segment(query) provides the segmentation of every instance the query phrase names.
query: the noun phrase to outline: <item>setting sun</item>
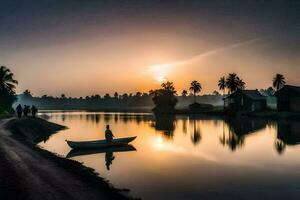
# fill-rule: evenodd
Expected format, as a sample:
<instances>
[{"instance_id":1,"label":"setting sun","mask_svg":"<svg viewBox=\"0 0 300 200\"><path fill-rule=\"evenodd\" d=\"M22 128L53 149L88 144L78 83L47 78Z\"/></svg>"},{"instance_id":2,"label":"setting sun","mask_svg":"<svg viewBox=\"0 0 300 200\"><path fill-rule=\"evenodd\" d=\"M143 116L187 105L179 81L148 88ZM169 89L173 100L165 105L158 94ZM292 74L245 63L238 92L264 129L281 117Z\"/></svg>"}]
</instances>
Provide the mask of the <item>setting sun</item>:
<instances>
[{"instance_id":1,"label":"setting sun","mask_svg":"<svg viewBox=\"0 0 300 200\"><path fill-rule=\"evenodd\" d=\"M149 66L149 69L148 69L150 73L154 80L160 83L161 83L167 80L168 78L168 76L170 72L170 68L171 66L167 64L156 64L158 65L153 65Z\"/></svg>"}]
</instances>

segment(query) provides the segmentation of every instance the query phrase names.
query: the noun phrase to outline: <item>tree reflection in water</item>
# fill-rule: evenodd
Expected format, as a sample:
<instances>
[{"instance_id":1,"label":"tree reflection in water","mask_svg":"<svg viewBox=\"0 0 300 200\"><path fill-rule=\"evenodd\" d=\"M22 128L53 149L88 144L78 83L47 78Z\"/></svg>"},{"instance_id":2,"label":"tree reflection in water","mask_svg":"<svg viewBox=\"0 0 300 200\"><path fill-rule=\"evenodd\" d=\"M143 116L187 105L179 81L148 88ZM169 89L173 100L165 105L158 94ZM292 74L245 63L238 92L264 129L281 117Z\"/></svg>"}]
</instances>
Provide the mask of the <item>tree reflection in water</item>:
<instances>
[{"instance_id":1,"label":"tree reflection in water","mask_svg":"<svg viewBox=\"0 0 300 200\"><path fill-rule=\"evenodd\" d=\"M163 135L167 137L168 138L173 138L173 134L175 129L175 115L155 115L155 119L152 123L151 126L155 128L155 130L162 131Z\"/></svg>"},{"instance_id":2,"label":"tree reflection in water","mask_svg":"<svg viewBox=\"0 0 300 200\"><path fill-rule=\"evenodd\" d=\"M299 121L295 120L296 121L291 120L287 121L288 120L281 120L277 121L277 138L275 142L275 148L278 153L279 154L283 154L284 150L285 150L286 146L292 146L300 144L300 125Z\"/></svg>"},{"instance_id":3,"label":"tree reflection in water","mask_svg":"<svg viewBox=\"0 0 300 200\"><path fill-rule=\"evenodd\" d=\"M191 137L191 140L194 145L200 144L198 143L200 142L202 137L201 136L200 129L197 127L196 120L193 120L193 133Z\"/></svg>"},{"instance_id":4,"label":"tree reflection in water","mask_svg":"<svg viewBox=\"0 0 300 200\"><path fill-rule=\"evenodd\" d=\"M268 120L246 117L241 117L239 118L227 118L222 121L223 125L221 134L219 138L219 144L230 149L233 152L245 146L245 142L248 136L264 128L273 129L277 132L276 140L274 140L274 150L280 155L284 154L286 147L300 144L300 125L299 120ZM181 133L185 135L190 132L190 137L187 138L195 145L199 145L202 139L202 134L199 126L203 118L196 116L186 116L164 115L158 115L131 113L96 113L74 114L63 113L59 115L49 115L49 117L54 119L59 118L64 122L70 121L74 119L78 119L81 121L86 121L93 124L106 123L125 123L123 124L132 123L138 123L136 124L144 123L148 124L167 138L173 139L176 126L177 120L182 122L182 129ZM213 122L216 127L218 127L218 123L222 123L220 120L214 120ZM193 127L189 131L189 121Z\"/></svg>"},{"instance_id":5,"label":"tree reflection in water","mask_svg":"<svg viewBox=\"0 0 300 200\"><path fill-rule=\"evenodd\" d=\"M235 151L238 148L242 148L244 144L244 136L239 136L234 133L235 132L229 131L229 135L225 142L230 149L231 151Z\"/></svg>"},{"instance_id":6,"label":"tree reflection in water","mask_svg":"<svg viewBox=\"0 0 300 200\"><path fill-rule=\"evenodd\" d=\"M280 139L276 139L278 140L275 140L275 148L279 155L283 154L284 151L286 147L286 144L282 141Z\"/></svg>"},{"instance_id":7,"label":"tree reflection in water","mask_svg":"<svg viewBox=\"0 0 300 200\"><path fill-rule=\"evenodd\" d=\"M266 127L266 121L264 120L256 120L249 118L229 118L225 120L224 119L223 127L223 131L222 135L219 139L221 145L224 146L228 146L231 151L235 151L239 148L241 148L244 146L246 137L251 134L257 132L257 131ZM228 133L226 137L225 129L225 125L229 126L228 127Z\"/></svg>"},{"instance_id":8,"label":"tree reflection in water","mask_svg":"<svg viewBox=\"0 0 300 200\"><path fill-rule=\"evenodd\" d=\"M187 119L183 119L182 126L182 132L185 134L187 134Z\"/></svg>"},{"instance_id":9,"label":"tree reflection in water","mask_svg":"<svg viewBox=\"0 0 300 200\"><path fill-rule=\"evenodd\" d=\"M223 120L222 127L222 135L219 139L220 142L222 146L225 146L226 142L225 130L224 123L225 123Z\"/></svg>"}]
</instances>

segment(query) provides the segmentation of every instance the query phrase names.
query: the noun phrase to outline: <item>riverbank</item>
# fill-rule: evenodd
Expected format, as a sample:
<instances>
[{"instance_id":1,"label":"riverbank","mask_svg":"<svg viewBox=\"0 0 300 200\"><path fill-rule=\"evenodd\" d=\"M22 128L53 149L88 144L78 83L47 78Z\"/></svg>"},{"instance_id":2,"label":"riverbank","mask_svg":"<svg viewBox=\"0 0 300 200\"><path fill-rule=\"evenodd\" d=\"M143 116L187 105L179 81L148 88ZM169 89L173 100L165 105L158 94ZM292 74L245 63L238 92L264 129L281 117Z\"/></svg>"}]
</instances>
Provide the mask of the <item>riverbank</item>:
<instances>
[{"instance_id":1,"label":"riverbank","mask_svg":"<svg viewBox=\"0 0 300 200\"><path fill-rule=\"evenodd\" d=\"M36 142L46 139L54 133L66 127L51 123L41 119L27 118L22 119L10 118L0 120L0 123L0 196L3 199L63 199L105 199L109 200L114 199L132 199L128 194L127 189L116 189L105 180L98 175L93 169L84 166L80 163L75 161L66 159L40 148L36 146Z\"/></svg>"}]
</instances>

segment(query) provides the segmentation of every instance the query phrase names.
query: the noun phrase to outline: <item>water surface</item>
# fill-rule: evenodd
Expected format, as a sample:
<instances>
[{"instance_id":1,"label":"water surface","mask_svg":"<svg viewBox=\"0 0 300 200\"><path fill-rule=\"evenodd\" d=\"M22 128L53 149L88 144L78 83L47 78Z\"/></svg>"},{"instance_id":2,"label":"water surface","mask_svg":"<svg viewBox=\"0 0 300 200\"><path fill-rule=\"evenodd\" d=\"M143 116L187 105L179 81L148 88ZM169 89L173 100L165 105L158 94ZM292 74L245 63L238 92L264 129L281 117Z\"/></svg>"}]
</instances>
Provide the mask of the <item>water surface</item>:
<instances>
[{"instance_id":1,"label":"water surface","mask_svg":"<svg viewBox=\"0 0 300 200\"><path fill-rule=\"evenodd\" d=\"M49 116L48 120L56 123L66 125L69 129L61 131L40 144L44 148L57 153L63 156L67 156L71 149L65 144L65 139L78 141L104 139L105 124L110 124L113 133L117 137L138 136L132 144L136 150L130 149L116 149L121 152L106 151L98 152L76 152L74 157L69 158L82 162L86 165L93 168L103 177L119 188L129 188L132 195L144 199L277 199L286 199L291 198L296 199L300 197L300 148L297 144L300 140L300 121L283 121L279 122L249 119L240 119L228 120L182 116L166 117L156 117L150 114L126 113L65 112L56 112L54 113L45 113Z\"/></svg>"}]
</instances>

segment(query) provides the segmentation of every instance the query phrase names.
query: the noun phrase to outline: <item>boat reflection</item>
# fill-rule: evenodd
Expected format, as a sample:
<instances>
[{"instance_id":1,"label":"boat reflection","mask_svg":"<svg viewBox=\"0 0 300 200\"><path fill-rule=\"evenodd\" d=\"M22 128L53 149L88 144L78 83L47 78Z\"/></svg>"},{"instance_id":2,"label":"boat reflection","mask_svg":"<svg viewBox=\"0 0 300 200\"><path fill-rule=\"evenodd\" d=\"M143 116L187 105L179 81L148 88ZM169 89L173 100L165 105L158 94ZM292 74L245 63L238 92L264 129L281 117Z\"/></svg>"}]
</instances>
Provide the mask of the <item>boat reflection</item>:
<instances>
[{"instance_id":1,"label":"boat reflection","mask_svg":"<svg viewBox=\"0 0 300 200\"><path fill-rule=\"evenodd\" d=\"M105 153L105 161L107 170L110 170L110 166L115 158L115 157L113 154L116 152L123 152L136 151L136 149L134 146L130 145L124 145L120 146L116 146L107 148L91 149L73 149L67 154L66 158L70 158L79 156L95 154Z\"/></svg>"}]
</instances>

